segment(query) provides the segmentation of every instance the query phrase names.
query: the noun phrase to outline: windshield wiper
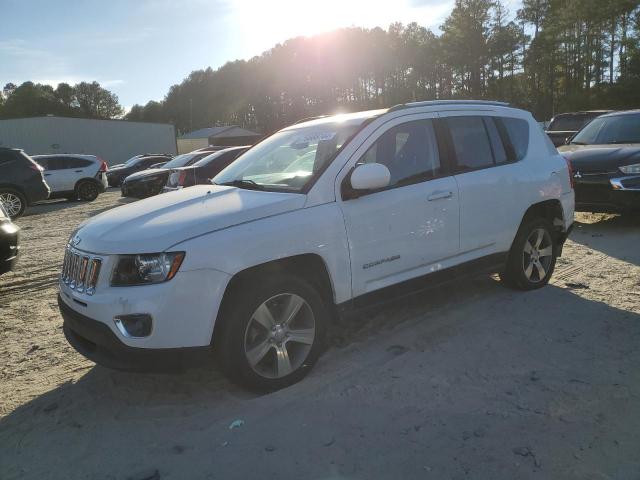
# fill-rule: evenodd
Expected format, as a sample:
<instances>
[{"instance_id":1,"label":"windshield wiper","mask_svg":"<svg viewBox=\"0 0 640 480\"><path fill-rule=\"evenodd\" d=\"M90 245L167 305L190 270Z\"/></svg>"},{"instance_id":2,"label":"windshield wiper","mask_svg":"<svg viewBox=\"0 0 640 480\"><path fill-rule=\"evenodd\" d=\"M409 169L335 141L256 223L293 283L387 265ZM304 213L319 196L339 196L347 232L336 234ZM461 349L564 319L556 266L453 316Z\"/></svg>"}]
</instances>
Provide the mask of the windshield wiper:
<instances>
[{"instance_id":1,"label":"windshield wiper","mask_svg":"<svg viewBox=\"0 0 640 480\"><path fill-rule=\"evenodd\" d=\"M587 145L587 143L583 142L579 142L571 141L570 144L579 145Z\"/></svg>"},{"instance_id":2,"label":"windshield wiper","mask_svg":"<svg viewBox=\"0 0 640 480\"><path fill-rule=\"evenodd\" d=\"M640 143L640 141L638 140L616 140L614 141L608 142L608 144L633 144Z\"/></svg>"},{"instance_id":3,"label":"windshield wiper","mask_svg":"<svg viewBox=\"0 0 640 480\"><path fill-rule=\"evenodd\" d=\"M229 186L233 186L239 188L254 190L265 190L264 186L256 183L255 181L247 179L238 179L231 181L221 183L217 185Z\"/></svg>"}]
</instances>

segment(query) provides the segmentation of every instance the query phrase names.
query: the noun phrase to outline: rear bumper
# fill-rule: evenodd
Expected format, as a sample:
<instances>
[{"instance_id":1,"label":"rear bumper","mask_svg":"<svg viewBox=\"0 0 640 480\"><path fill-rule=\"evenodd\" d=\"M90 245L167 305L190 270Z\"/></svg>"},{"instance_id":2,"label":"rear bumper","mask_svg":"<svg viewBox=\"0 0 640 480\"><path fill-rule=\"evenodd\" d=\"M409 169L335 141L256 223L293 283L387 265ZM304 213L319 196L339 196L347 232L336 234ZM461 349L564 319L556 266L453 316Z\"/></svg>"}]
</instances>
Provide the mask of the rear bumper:
<instances>
[{"instance_id":1,"label":"rear bumper","mask_svg":"<svg viewBox=\"0 0 640 480\"><path fill-rule=\"evenodd\" d=\"M211 360L212 354L211 347L197 347L162 349L150 349L133 347L123 344L107 325L83 315L67 306L59 294L58 299L59 308L64 321L63 330L68 342L81 354L90 360L105 367L119 370L136 371L162 371L177 370L197 365L201 365Z\"/></svg>"},{"instance_id":2,"label":"rear bumper","mask_svg":"<svg viewBox=\"0 0 640 480\"><path fill-rule=\"evenodd\" d=\"M27 203L30 205L36 202L42 201L48 199L50 195L50 189L48 185L44 180L26 184L24 188L27 199Z\"/></svg>"}]
</instances>

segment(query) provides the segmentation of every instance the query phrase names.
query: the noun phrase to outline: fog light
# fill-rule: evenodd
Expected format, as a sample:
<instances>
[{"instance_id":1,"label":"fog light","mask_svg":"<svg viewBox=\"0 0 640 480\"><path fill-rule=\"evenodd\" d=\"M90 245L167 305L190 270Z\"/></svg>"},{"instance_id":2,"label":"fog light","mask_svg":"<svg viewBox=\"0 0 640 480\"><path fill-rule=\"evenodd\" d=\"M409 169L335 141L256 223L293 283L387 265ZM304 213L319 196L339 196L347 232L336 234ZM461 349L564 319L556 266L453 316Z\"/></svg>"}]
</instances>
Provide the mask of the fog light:
<instances>
[{"instance_id":1,"label":"fog light","mask_svg":"<svg viewBox=\"0 0 640 480\"><path fill-rule=\"evenodd\" d=\"M125 337L136 338L146 337L150 335L152 328L152 319L150 315L146 314L134 314L130 315L123 315L115 317L114 321L118 329Z\"/></svg>"}]
</instances>

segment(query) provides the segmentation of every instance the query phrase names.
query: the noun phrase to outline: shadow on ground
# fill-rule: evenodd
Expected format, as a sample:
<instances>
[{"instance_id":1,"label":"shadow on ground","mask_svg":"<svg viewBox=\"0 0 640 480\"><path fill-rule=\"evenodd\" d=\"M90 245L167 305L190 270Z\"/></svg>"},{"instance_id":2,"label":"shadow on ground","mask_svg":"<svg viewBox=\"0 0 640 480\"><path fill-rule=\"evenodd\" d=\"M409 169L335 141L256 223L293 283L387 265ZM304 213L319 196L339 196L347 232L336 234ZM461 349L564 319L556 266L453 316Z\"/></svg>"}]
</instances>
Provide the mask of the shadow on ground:
<instances>
[{"instance_id":1,"label":"shadow on ground","mask_svg":"<svg viewBox=\"0 0 640 480\"><path fill-rule=\"evenodd\" d=\"M583 298L571 291L553 286L529 293L510 292L491 279L483 278L432 291L332 326L332 345L313 373L299 384L270 395L257 396L231 385L213 370L203 368L176 375L140 375L92 368L76 382L65 384L30 401L0 420L0 478L13 478L426 478L532 478L631 478L640 471L637 447L640 442L640 315ZM241 427L230 429L232 420L243 420Z\"/></svg>"},{"instance_id":2,"label":"shadow on ground","mask_svg":"<svg viewBox=\"0 0 640 480\"><path fill-rule=\"evenodd\" d=\"M609 256L635 264L640 265L640 218L640 214L617 215L599 214L577 214L573 232L569 238L575 242L602 252Z\"/></svg>"}]
</instances>

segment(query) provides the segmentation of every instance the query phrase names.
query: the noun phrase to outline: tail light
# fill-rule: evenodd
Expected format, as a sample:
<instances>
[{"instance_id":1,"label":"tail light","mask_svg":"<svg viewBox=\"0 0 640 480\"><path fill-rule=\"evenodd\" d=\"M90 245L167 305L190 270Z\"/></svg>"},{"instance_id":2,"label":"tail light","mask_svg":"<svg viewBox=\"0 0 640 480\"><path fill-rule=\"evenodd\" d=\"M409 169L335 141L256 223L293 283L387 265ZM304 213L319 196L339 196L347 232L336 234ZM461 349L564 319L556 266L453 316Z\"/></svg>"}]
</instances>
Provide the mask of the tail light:
<instances>
[{"instance_id":1,"label":"tail light","mask_svg":"<svg viewBox=\"0 0 640 480\"><path fill-rule=\"evenodd\" d=\"M187 175L186 171L181 171L179 174L177 185L181 186L185 186L186 179Z\"/></svg>"},{"instance_id":2,"label":"tail light","mask_svg":"<svg viewBox=\"0 0 640 480\"><path fill-rule=\"evenodd\" d=\"M108 165L104 160L100 159L101 163L100 167L99 172L103 172L103 173L108 171Z\"/></svg>"},{"instance_id":3,"label":"tail light","mask_svg":"<svg viewBox=\"0 0 640 480\"><path fill-rule=\"evenodd\" d=\"M30 163L29 168L33 170L34 171L39 173L44 171L44 168L38 164L34 162L32 163Z\"/></svg>"},{"instance_id":4,"label":"tail light","mask_svg":"<svg viewBox=\"0 0 640 480\"><path fill-rule=\"evenodd\" d=\"M567 165L568 173L570 181L571 189L575 189L574 175L573 172L572 166L569 160L565 157L563 157Z\"/></svg>"}]
</instances>

